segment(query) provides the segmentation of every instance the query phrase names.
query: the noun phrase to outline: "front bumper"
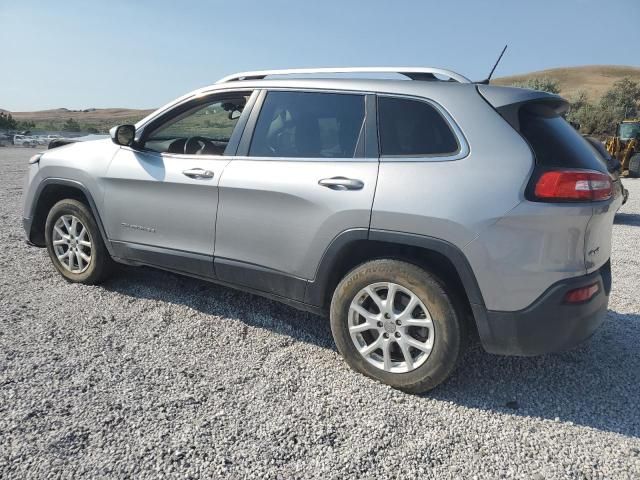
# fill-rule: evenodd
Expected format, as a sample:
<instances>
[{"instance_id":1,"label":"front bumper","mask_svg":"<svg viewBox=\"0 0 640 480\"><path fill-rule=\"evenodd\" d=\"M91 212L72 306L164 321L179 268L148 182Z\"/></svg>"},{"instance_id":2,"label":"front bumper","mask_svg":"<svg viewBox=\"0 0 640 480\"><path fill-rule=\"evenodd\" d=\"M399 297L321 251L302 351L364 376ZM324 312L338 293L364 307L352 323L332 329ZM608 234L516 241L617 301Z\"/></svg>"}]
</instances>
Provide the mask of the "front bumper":
<instances>
[{"instance_id":1,"label":"front bumper","mask_svg":"<svg viewBox=\"0 0 640 480\"><path fill-rule=\"evenodd\" d=\"M603 322L606 315L611 284L610 262L609 261L598 270L588 275L564 280L553 285L537 300L527 308L516 312L487 311L487 329L481 337L483 346L487 352L505 355L531 356L567 350L577 345L591 336ZM571 290L595 283L599 284L598 293L588 301L580 304L570 304L564 303L565 294Z\"/></svg>"},{"instance_id":2,"label":"front bumper","mask_svg":"<svg viewBox=\"0 0 640 480\"><path fill-rule=\"evenodd\" d=\"M24 239L27 244L32 246L36 246L31 240L31 233L32 219L30 218L23 217L22 221L23 225L24 233Z\"/></svg>"}]
</instances>

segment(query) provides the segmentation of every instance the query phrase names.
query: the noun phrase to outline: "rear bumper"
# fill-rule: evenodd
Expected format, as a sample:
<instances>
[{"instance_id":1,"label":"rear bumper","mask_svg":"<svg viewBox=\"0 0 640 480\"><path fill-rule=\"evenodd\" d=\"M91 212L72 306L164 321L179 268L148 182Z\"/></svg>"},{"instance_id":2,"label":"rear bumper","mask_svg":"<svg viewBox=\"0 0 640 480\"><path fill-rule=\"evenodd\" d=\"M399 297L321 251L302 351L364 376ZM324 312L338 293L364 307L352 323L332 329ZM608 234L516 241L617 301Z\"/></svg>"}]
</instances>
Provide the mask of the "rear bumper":
<instances>
[{"instance_id":1,"label":"rear bumper","mask_svg":"<svg viewBox=\"0 0 640 480\"><path fill-rule=\"evenodd\" d=\"M497 354L527 356L538 355L570 349L590 337L603 322L606 315L611 284L610 261L591 274L558 282L551 287L537 300L527 308L516 312L487 311L487 328L481 338L484 347L487 352ZM598 293L587 302L580 304L564 304L564 296L570 290L589 285L597 281L599 285Z\"/></svg>"}]
</instances>

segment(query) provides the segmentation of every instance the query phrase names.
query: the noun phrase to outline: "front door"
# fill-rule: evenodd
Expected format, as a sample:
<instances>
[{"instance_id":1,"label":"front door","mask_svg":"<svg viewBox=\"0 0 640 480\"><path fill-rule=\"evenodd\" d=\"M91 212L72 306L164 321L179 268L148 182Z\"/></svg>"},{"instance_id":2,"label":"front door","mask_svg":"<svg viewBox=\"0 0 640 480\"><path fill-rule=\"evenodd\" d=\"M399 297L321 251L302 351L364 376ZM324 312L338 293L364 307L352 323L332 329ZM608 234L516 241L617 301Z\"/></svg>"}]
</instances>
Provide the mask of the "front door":
<instances>
[{"instance_id":1,"label":"front door","mask_svg":"<svg viewBox=\"0 0 640 480\"><path fill-rule=\"evenodd\" d=\"M219 186L220 196L215 249L215 268L218 279L297 300L303 299L307 282L313 280L322 256L333 239L346 230L368 229L378 170L377 149L368 149L366 137L373 134L366 121L367 95L354 93L328 93L293 91L270 91L262 93L251 114L237 156L227 165Z\"/></svg>"},{"instance_id":2,"label":"front door","mask_svg":"<svg viewBox=\"0 0 640 480\"><path fill-rule=\"evenodd\" d=\"M218 185L223 169L230 159L229 141L248 100L248 93L217 95L178 106L144 132L136 147L121 147L109 166L105 181L104 214L105 227L117 256L175 270L205 276L213 276L213 253L216 214L218 205Z\"/></svg>"}]
</instances>

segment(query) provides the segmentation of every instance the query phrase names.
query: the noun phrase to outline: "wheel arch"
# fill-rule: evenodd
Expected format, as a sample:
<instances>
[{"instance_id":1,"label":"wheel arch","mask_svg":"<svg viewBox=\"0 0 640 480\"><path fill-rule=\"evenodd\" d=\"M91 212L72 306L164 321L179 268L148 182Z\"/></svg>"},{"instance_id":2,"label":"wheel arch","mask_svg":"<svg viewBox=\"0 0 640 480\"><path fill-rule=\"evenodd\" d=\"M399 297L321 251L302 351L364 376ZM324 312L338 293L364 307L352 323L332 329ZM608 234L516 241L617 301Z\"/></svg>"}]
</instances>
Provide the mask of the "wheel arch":
<instances>
[{"instance_id":1,"label":"wheel arch","mask_svg":"<svg viewBox=\"0 0 640 480\"><path fill-rule=\"evenodd\" d=\"M332 294L340 280L352 269L365 262L376 259L389 258L405 261L429 270L439 277L462 303L468 318L473 319L477 332L482 339L487 328L486 309L480 289L472 269L463 252L457 247L449 242L432 237L401 232L382 230L353 229L344 232L336 237L323 255L314 280L309 282L305 294L305 302L326 310L331 301Z\"/></svg>"},{"instance_id":2,"label":"wheel arch","mask_svg":"<svg viewBox=\"0 0 640 480\"><path fill-rule=\"evenodd\" d=\"M109 244L99 213L92 195L88 188L80 182L73 180L57 178L47 178L41 182L35 194L30 214L31 224L29 228L29 241L35 245L41 247L45 247L45 239L44 235L46 219L49 212L54 205L61 200L66 199L73 199L82 202L89 208L95 219L106 247L110 255L114 255Z\"/></svg>"}]
</instances>

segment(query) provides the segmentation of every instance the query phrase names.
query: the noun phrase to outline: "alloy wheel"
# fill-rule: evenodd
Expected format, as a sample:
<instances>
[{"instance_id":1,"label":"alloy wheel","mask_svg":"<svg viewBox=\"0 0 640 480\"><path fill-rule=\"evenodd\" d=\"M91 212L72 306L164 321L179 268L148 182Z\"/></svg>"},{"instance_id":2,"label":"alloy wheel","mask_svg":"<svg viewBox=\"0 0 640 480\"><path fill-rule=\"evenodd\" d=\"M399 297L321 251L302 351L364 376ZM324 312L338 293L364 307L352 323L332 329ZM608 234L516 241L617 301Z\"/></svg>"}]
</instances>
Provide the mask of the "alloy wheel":
<instances>
[{"instance_id":1,"label":"alloy wheel","mask_svg":"<svg viewBox=\"0 0 640 480\"><path fill-rule=\"evenodd\" d=\"M55 223L52 236L53 248L57 258L62 266L71 273L78 274L82 273L87 270L91 262L92 256L92 241L91 236L88 230L78 217L71 215L62 215Z\"/></svg>"},{"instance_id":2,"label":"alloy wheel","mask_svg":"<svg viewBox=\"0 0 640 480\"><path fill-rule=\"evenodd\" d=\"M394 283L382 282L368 285L355 296L350 305L348 316L348 327L351 338L356 348L366 361L378 368L391 373L406 373L420 367L428 358L433 348L435 332L431 315L422 301L410 289Z\"/></svg>"}]
</instances>

